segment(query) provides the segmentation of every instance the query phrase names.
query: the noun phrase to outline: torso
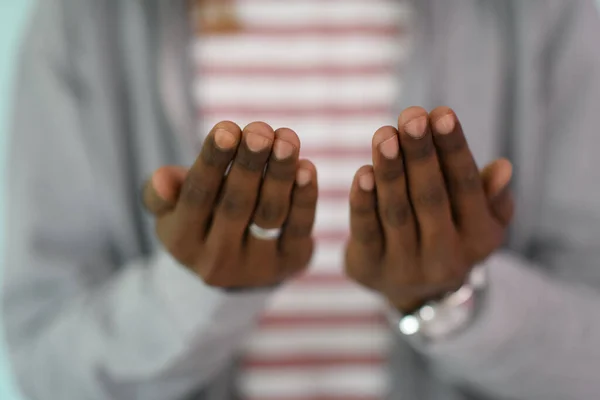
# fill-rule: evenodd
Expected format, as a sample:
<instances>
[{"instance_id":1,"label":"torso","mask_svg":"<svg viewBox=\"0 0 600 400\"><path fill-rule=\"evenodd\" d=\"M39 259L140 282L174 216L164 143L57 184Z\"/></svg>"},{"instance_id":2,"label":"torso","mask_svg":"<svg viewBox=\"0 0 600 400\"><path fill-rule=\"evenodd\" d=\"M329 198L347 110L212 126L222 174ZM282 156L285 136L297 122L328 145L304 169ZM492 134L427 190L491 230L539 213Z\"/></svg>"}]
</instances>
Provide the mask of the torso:
<instances>
[{"instance_id":1,"label":"torso","mask_svg":"<svg viewBox=\"0 0 600 400\"><path fill-rule=\"evenodd\" d=\"M246 346L246 355L240 380L240 391L248 398L312 398L375 399L383 396L388 386L385 364L390 339L383 315L384 305L378 297L350 283L343 275L344 242L348 231L348 190L354 173L361 165L370 163L371 136L379 126L395 123L397 110L392 108L401 88L398 76L408 48L402 26L409 13L400 2L389 0L318 1L314 0L295 0L283 3L263 0L239 0L235 4L238 21L232 25L228 20L230 34L204 32L193 48L193 58L202 78L196 82L194 91L201 117L197 134L202 135L220 120L232 120L243 126L255 120L263 120L275 128L290 127L298 133L302 142L301 156L312 160L317 166L321 190L316 226L317 249L309 272L277 293L265 314L260 328Z\"/></svg>"}]
</instances>

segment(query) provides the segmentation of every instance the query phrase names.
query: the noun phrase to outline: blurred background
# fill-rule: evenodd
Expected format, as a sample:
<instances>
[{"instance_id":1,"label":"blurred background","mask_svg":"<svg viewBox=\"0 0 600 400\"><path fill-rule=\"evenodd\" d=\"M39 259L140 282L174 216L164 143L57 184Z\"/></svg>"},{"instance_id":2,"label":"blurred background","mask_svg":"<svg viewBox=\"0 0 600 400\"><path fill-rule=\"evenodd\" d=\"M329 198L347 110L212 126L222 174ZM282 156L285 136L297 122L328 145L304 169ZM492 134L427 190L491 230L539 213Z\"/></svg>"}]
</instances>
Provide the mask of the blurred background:
<instances>
[{"instance_id":1,"label":"blurred background","mask_svg":"<svg viewBox=\"0 0 600 400\"><path fill-rule=\"evenodd\" d=\"M15 64L19 41L22 34L28 12L35 0L0 0L0 257L1 257L4 245L4 198L3 191L5 187L5 167L8 119L10 110L10 99L12 91L12 77L15 71ZM2 329L0 329L0 400L23 400L19 394L9 373Z\"/></svg>"},{"instance_id":2,"label":"blurred background","mask_svg":"<svg viewBox=\"0 0 600 400\"><path fill-rule=\"evenodd\" d=\"M15 60L19 39L23 29L26 16L32 2L28 0L0 0L0 255L4 246L4 208L2 191L5 185L5 159L7 135L7 127L10 95L12 86L12 81L11 77L14 72ZM4 347L4 339L0 328L0 400L20 400L21 398L18 394L8 372Z\"/></svg>"}]
</instances>

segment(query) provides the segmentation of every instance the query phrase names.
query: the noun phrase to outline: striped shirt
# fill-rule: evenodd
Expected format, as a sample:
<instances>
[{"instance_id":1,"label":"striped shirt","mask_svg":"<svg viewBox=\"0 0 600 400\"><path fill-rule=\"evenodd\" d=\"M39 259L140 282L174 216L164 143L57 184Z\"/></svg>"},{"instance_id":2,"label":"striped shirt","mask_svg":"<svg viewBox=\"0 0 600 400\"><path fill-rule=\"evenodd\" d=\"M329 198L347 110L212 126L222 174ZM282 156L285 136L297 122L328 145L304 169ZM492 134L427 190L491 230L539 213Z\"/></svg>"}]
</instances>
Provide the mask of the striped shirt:
<instances>
[{"instance_id":1,"label":"striped shirt","mask_svg":"<svg viewBox=\"0 0 600 400\"><path fill-rule=\"evenodd\" d=\"M265 121L274 128L289 127L299 134L302 144L301 157L312 159L317 167L321 189L315 231L317 246L309 272L279 291L274 297L263 317L259 328L247 343L240 382L240 390L246 399L275 400L333 399L356 400L379 399L385 395L388 385L385 362L391 338L383 317L384 305L380 298L348 281L343 274L344 243L348 234L348 192L354 174L360 166L371 162L371 136L381 125L395 124L397 110L391 109L401 89L398 72L407 51L406 37L401 30L409 12L400 2L392 0L238 0L233 6L241 28L236 34L221 35L201 34L193 47L193 56L201 77L194 87L202 123L198 132L208 132L213 125L222 120L232 120L243 126L255 120Z\"/></svg>"}]
</instances>

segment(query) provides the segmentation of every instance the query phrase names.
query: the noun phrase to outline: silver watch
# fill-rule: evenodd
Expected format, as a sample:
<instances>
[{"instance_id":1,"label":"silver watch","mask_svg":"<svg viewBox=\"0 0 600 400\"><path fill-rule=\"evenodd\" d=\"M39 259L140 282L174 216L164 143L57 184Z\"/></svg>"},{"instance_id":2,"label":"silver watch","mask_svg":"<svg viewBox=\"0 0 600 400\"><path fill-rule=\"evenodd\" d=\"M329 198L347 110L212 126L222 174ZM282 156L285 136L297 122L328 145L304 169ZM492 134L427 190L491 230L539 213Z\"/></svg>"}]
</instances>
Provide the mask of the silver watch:
<instances>
[{"instance_id":1,"label":"silver watch","mask_svg":"<svg viewBox=\"0 0 600 400\"><path fill-rule=\"evenodd\" d=\"M392 317L402 335L419 337L428 340L438 340L446 338L466 327L473 318L480 295L487 285L487 276L484 266L477 266L472 270L466 283L455 292L449 294L439 301L429 302L412 314L402 315L396 312Z\"/></svg>"}]
</instances>

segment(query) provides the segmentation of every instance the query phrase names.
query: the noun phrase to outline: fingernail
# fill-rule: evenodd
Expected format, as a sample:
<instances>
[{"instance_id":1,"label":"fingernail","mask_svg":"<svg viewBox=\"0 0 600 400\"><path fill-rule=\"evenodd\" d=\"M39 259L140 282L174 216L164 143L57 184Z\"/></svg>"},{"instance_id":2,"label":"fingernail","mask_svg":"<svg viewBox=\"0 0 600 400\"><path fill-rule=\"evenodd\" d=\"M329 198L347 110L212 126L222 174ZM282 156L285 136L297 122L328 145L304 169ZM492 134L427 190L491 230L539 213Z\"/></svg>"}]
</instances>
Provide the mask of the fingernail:
<instances>
[{"instance_id":1,"label":"fingernail","mask_svg":"<svg viewBox=\"0 0 600 400\"><path fill-rule=\"evenodd\" d=\"M451 133L454 130L455 126L455 119L453 115L452 114L448 114L443 117L437 120L435 124L435 128L438 133L444 135Z\"/></svg>"},{"instance_id":2,"label":"fingernail","mask_svg":"<svg viewBox=\"0 0 600 400\"><path fill-rule=\"evenodd\" d=\"M422 138L425 134L425 131L427 122L426 117L422 116L413 119L407 122L404 126L404 130L407 134L413 138L418 139Z\"/></svg>"},{"instance_id":3,"label":"fingernail","mask_svg":"<svg viewBox=\"0 0 600 400\"><path fill-rule=\"evenodd\" d=\"M282 140L276 140L274 146L274 155L276 159L280 160L284 160L292 156L294 152L295 148L292 144Z\"/></svg>"},{"instance_id":4,"label":"fingernail","mask_svg":"<svg viewBox=\"0 0 600 400\"><path fill-rule=\"evenodd\" d=\"M152 190L161 201L166 201L164 193L164 186L165 188L164 180L159 178L157 174L153 174L151 178L151 186L150 186Z\"/></svg>"},{"instance_id":5,"label":"fingernail","mask_svg":"<svg viewBox=\"0 0 600 400\"><path fill-rule=\"evenodd\" d=\"M262 135L252 132L248 132L245 139L247 147L254 152L259 152L269 147L272 141L268 138Z\"/></svg>"},{"instance_id":6,"label":"fingernail","mask_svg":"<svg viewBox=\"0 0 600 400\"><path fill-rule=\"evenodd\" d=\"M237 143L237 139L235 135L228 131L220 128L215 131L214 139L216 145L220 148L224 150L228 150L234 147Z\"/></svg>"},{"instance_id":7,"label":"fingernail","mask_svg":"<svg viewBox=\"0 0 600 400\"><path fill-rule=\"evenodd\" d=\"M302 187L308 185L311 181L311 172L308 170L302 168L298 170L296 177L296 182L298 186Z\"/></svg>"},{"instance_id":8,"label":"fingernail","mask_svg":"<svg viewBox=\"0 0 600 400\"><path fill-rule=\"evenodd\" d=\"M375 184L374 177L372 173L365 173L359 177L359 187L364 191L369 192L373 190L375 186Z\"/></svg>"},{"instance_id":9,"label":"fingernail","mask_svg":"<svg viewBox=\"0 0 600 400\"><path fill-rule=\"evenodd\" d=\"M379 145L379 149L383 156L388 159L394 159L398 156L399 150L398 138L395 134L394 136L384 141Z\"/></svg>"}]
</instances>

